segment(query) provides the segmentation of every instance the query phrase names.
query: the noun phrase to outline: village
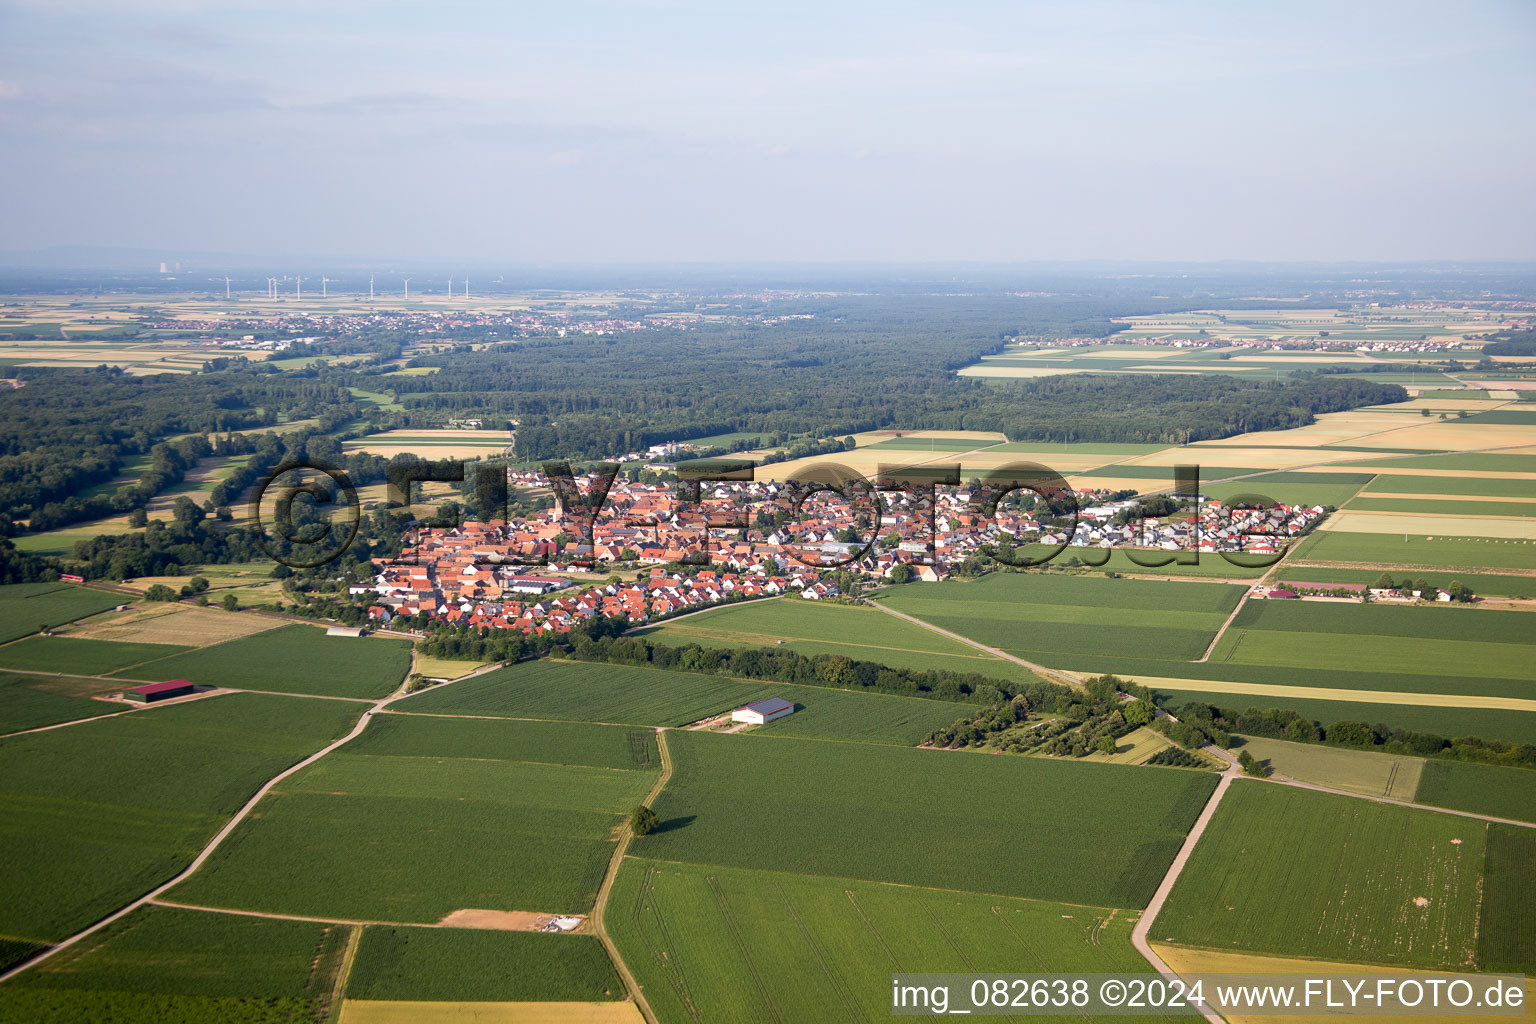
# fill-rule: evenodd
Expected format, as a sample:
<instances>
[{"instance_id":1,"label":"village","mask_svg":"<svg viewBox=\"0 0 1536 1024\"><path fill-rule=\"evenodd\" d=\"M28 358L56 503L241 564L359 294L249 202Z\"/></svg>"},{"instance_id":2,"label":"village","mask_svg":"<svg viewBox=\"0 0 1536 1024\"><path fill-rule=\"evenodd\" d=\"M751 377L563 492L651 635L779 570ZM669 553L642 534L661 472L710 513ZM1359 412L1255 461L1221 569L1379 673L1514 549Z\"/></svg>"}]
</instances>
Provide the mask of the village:
<instances>
[{"instance_id":1,"label":"village","mask_svg":"<svg viewBox=\"0 0 1536 1024\"><path fill-rule=\"evenodd\" d=\"M1165 518L1136 517L1137 497L1084 490L1076 521L1007 498L989 518L968 488L889 494L882 509L855 506L834 491L807 491L791 483L722 480L702 487L699 502L683 502L672 485L616 479L604 495L601 478L587 475L570 481L587 505L557 497L553 508L519 519L420 528L397 560L376 560L374 581L350 587L353 597L369 599L368 620L383 626L400 617L422 616L465 627L563 633L588 618L615 616L640 624L724 601L794 594L811 601L840 597L841 587L829 574L876 583L935 582L986 554L1013 563L1072 552L1073 564L1102 564L1094 555L1112 548L1145 549L1148 565L1190 554L1279 555L1285 544L1321 521L1325 507L1276 505L1260 509L1231 508L1218 501L1195 498L1188 512ZM551 482L540 472L513 472L512 486L547 489ZM621 569L640 570L633 583L611 575ZM596 512L589 507L594 495L603 495Z\"/></svg>"}]
</instances>

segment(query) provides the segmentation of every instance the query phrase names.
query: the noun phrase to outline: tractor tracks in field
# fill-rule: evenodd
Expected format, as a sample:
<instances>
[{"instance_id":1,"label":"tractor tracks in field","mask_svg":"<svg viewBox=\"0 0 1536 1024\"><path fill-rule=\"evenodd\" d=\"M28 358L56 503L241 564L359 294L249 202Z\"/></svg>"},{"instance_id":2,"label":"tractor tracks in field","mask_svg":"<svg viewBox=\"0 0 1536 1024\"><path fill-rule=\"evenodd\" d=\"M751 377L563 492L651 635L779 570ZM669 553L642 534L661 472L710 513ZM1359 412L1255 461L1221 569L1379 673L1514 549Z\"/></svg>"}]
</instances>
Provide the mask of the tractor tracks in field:
<instances>
[{"instance_id":1,"label":"tractor tracks in field","mask_svg":"<svg viewBox=\"0 0 1536 1024\"><path fill-rule=\"evenodd\" d=\"M642 987L620 954L605 924L605 916L615 880L634 834L627 820L621 827L622 831L601 884L589 919L593 932L599 940L633 1000L648 1024L658 1024L658 1019L646 1000ZM658 727L655 732L662 771L643 799L644 805L649 807L661 792L672 774L673 764L665 738L665 729Z\"/></svg>"}]
</instances>

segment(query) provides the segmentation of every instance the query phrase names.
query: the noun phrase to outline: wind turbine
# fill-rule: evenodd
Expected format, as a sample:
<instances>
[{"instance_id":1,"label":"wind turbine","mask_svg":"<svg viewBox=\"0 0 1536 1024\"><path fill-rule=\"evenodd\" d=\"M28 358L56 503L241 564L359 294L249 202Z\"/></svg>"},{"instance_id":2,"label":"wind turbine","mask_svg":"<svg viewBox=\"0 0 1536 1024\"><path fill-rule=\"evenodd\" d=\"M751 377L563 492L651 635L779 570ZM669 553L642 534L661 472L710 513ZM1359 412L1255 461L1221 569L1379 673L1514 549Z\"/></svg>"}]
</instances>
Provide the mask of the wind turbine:
<instances>
[{"instance_id":1,"label":"wind turbine","mask_svg":"<svg viewBox=\"0 0 1536 1024\"><path fill-rule=\"evenodd\" d=\"M452 280L451 275L448 280L447 293L446 293L448 298L451 299L453 294L452 284Z\"/></svg>"},{"instance_id":2,"label":"wind turbine","mask_svg":"<svg viewBox=\"0 0 1536 1024\"><path fill-rule=\"evenodd\" d=\"M370 302L374 301L374 274L370 273Z\"/></svg>"},{"instance_id":3,"label":"wind turbine","mask_svg":"<svg viewBox=\"0 0 1536 1024\"><path fill-rule=\"evenodd\" d=\"M226 299L228 300L230 297L230 278L226 275L225 279L226 287Z\"/></svg>"},{"instance_id":4,"label":"wind turbine","mask_svg":"<svg viewBox=\"0 0 1536 1024\"><path fill-rule=\"evenodd\" d=\"M464 285L465 289L464 293L464 297L468 299L470 295L469 288L469 280L466 275Z\"/></svg>"},{"instance_id":5,"label":"wind turbine","mask_svg":"<svg viewBox=\"0 0 1536 1024\"><path fill-rule=\"evenodd\" d=\"M408 297L409 293L408 289L409 283L409 278L404 278L404 301L408 302Z\"/></svg>"},{"instance_id":6,"label":"wind turbine","mask_svg":"<svg viewBox=\"0 0 1536 1024\"><path fill-rule=\"evenodd\" d=\"M268 298L275 300L276 298L276 279L273 277L268 277Z\"/></svg>"},{"instance_id":7,"label":"wind turbine","mask_svg":"<svg viewBox=\"0 0 1536 1024\"><path fill-rule=\"evenodd\" d=\"M296 301L301 300L301 277L295 275L295 295Z\"/></svg>"},{"instance_id":8,"label":"wind turbine","mask_svg":"<svg viewBox=\"0 0 1536 1024\"><path fill-rule=\"evenodd\" d=\"M322 298L327 298L328 294L327 290L328 278L322 275Z\"/></svg>"}]
</instances>

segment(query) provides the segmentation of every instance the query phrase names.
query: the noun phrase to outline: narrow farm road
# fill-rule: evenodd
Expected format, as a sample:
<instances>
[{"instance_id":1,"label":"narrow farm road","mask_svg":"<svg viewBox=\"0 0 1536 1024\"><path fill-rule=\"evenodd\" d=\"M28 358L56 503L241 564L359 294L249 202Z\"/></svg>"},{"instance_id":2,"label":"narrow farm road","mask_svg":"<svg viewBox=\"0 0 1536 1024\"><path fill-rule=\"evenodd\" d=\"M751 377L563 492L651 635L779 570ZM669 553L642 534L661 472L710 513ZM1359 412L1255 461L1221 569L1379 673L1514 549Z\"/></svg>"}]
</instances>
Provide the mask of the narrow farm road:
<instances>
[{"instance_id":1,"label":"narrow farm road","mask_svg":"<svg viewBox=\"0 0 1536 1024\"><path fill-rule=\"evenodd\" d=\"M263 784L212 838L186 867L170 879L109 915L30 958L0 973L0 982L4 982L85 939L137 909L152 902L197 871L239 825L274 786L354 739L364 731L375 713L410 695L408 678L389 696L373 702L348 733L276 775ZM471 678L490 670L491 665L452 682Z\"/></svg>"},{"instance_id":2,"label":"narrow farm road","mask_svg":"<svg viewBox=\"0 0 1536 1024\"><path fill-rule=\"evenodd\" d=\"M589 919L594 933L600 941L645 1020L650 1024L658 1024L658 1019L648 1004L640 985L620 955L605 926L605 913L614 882L633 836L627 820L621 827L622 832L600 887ZM655 731L662 768L657 780L642 801L649 807L661 792L672 774L672 762L665 738L665 729L658 727Z\"/></svg>"},{"instance_id":3,"label":"narrow farm road","mask_svg":"<svg viewBox=\"0 0 1536 1024\"><path fill-rule=\"evenodd\" d=\"M1147 937L1155 920L1194 849L1233 780L1240 772L1236 763L1223 751L1218 751L1229 764L1195 823L1152 898L1133 929L1131 937L1133 945L1160 974L1171 980L1179 977L1151 947ZM1201 1014L1213 1024L1224 1024L1224 1018L1205 1007Z\"/></svg>"},{"instance_id":4,"label":"narrow farm road","mask_svg":"<svg viewBox=\"0 0 1536 1024\"><path fill-rule=\"evenodd\" d=\"M1064 673L1015 656L996 648L985 645L912 616L895 610L876 602L871 602L871 606L879 609L885 613L922 627L943 636L1004 660L1018 664L1041 676L1078 689L1082 688L1082 681Z\"/></svg>"}]
</instances>

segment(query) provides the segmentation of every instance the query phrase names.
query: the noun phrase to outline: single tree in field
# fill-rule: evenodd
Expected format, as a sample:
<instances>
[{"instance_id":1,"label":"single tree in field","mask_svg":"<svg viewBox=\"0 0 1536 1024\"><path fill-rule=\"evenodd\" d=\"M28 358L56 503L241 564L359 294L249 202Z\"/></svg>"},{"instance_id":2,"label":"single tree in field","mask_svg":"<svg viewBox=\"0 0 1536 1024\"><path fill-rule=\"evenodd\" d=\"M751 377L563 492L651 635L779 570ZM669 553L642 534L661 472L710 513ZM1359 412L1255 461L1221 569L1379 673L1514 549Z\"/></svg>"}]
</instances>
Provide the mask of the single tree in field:
<instances>
[{"instance_id":1,"label":"single tree in field","mask_svg":"<svg viewBox=\"0 0 1536 1024\"><path fill-rule=\"evenodd\" d=\"M634 835L642 836L650 833L657 827L658 819L654 811L643 803L635 808L630 817L630 826Z\"/></svg>"},{"instance_id":2,"label":"single tree in field","mask_svg":"<svg viewBox=\"0 0 1536 1024\"><path fill-rule=\"evenodd\" d=\"M1100 741L1098 745L1098 750L1103 753L1111 755L1115 754L1118 749L1118 745L1115 739L1109 736L1105 736Z\"/></svg>"},{"instance_id":3,"label":"single tree in field","mask_svg":"<svg viewBox=\"0 0 1536 1024\"><path fill-rule=\"evenodd\" d=\"M239 606L238 598L233 592L224 594L221 604L224 610L232 612L238 610Z\"/></svg>"},{"instance_id":4,"label":"single tree in field","mask_svg":"<svg viewBox=\"0 0 1536 1024\"><path fill-rule=\"evenodd\" d=\"M1238 762L1244 773L1253 776L1263 777L1270 775L1270 768L1253 756L1251 752L1245 749L1239 753Z\"/></svg>"}]
</instances>

